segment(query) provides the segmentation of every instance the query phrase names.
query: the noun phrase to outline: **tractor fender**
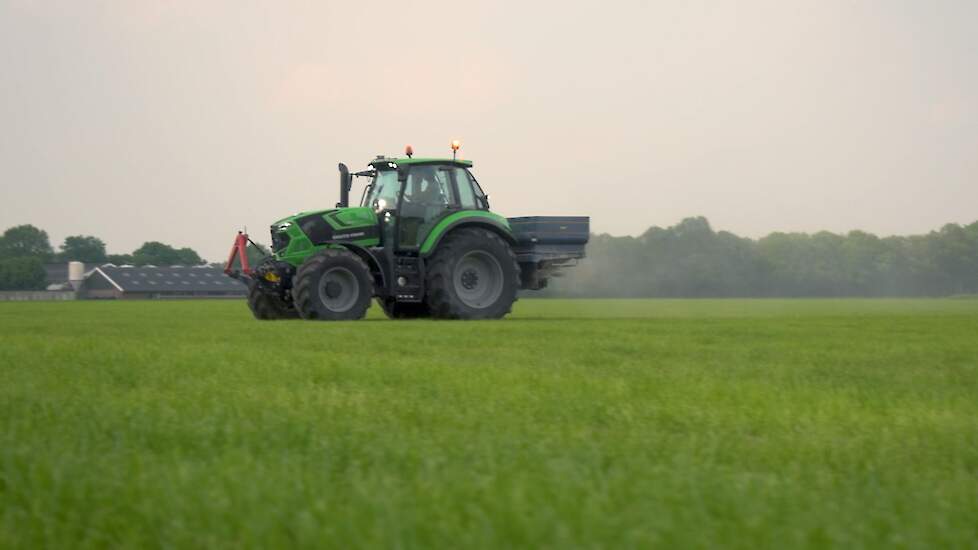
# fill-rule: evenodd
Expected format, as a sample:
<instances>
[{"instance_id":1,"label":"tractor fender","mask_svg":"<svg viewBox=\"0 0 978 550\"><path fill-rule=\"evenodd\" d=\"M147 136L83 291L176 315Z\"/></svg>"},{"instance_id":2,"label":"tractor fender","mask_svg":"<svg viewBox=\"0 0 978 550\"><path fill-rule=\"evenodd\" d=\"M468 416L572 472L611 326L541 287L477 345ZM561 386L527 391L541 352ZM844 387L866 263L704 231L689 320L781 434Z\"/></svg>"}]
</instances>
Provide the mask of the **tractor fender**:
<instances>
[{"instance_id":1,"label":"tractor fender","mask_svg":"<svg viewBox=\"0 0 978 550\"><path fill-rule=\"evenodd\" d=\"M365 247L356 244L345 242L332 242L328 244L345 248L357 255L366 262L372 273L379 277L379 282L380 288L387 288L386 283L386 278L384 270L381 263L371 251Z\"/></svg>"},{"instance_id":2,"label":"tractor fender","mask_svg":"<svg viewBox=\"0 0 978 550\"><path fill-rule=\"evenodd\" d=\"M506 225L487 216L473 216L460 218L452 222L441 230L439 234L434 237L433 241L426 240L422 248L421 253L423 257L429 256L435 252L440 242L444 237L460 227L476 227L485 229L494 232L510 245L514 247L517 243L510 230Z\"/></svg>"}]
</instances>

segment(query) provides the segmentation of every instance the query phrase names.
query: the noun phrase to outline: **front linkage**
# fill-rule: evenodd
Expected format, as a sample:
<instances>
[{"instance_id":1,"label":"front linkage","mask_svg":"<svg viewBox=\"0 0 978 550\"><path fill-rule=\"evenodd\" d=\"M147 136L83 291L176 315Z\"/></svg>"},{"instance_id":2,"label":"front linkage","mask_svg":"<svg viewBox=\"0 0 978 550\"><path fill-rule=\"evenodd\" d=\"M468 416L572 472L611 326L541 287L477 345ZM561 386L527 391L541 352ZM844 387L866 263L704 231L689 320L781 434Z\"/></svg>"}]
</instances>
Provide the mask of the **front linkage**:
<instances>
[{"instance_id":1,"label":"front linkage","mask_svg":"<svg viewBox=\"0 0 978 550\"><path fill-rule=\"evenodd\" d=\"M237 235L224 268L224 273L233 278L243 281L249 288L248 299L249 305L256 317L263 319L297 318L290 289L296 268L286 262L279 261L270 256L264 257L254 269L251 268L247 253L247 248L249 244L261 253L261 248L252 241L246 233L239 231ZM234 260L239 259L240 269L235 269Z\"/></svg>"}]
</instances>

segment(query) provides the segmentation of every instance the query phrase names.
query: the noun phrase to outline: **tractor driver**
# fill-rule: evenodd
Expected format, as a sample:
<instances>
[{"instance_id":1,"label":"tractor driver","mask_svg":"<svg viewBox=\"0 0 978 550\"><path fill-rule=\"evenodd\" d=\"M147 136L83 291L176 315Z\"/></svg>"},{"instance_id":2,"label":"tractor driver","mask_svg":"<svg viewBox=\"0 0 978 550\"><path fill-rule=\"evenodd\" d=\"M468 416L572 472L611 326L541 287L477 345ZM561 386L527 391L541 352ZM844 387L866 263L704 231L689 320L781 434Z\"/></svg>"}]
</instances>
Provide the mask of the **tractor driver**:
<instances>
[{"instance_id":1,"label":"tractor driver","mask_svg":"<svg viewBox=\"0 0 978 550\"><path fill-rule=\"evenodd\" d=\"M427 206L442 209L447 206L449 202L442 185L438 180L438 175L435 168L429 167L417 167L416 174L412 173L413 184L409 189L411 194L406 194L405 198L410 202Z\"/></svg>"},{"instance_id":2,"label":"tractor driver","mask_svg":"<svg viewBox=\"0 0 978 550\"><path fill-rule=\"evenodd\" d=\"M447 180L448 174L430 166L420 166L412 168L405 191L401 212L402 219L401 228L401 243L407 245L418 245L421 238L426 235L431 225L450 205L449 189Z\"/></svg>"}]
</instances>

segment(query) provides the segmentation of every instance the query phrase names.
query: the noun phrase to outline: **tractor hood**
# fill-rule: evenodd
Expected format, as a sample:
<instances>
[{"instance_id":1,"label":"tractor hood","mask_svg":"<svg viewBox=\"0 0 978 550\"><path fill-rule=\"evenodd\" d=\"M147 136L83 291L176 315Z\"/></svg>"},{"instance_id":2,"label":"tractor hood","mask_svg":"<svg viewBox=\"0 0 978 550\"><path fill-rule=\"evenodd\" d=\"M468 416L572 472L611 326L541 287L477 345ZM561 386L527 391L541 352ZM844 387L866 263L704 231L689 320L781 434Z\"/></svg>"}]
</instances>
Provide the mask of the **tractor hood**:
<instances>
[{"instance_id":1,"label":"tractor hood","mask_svg":"<svg viewBox=\"0 0 978 550\"><path fill-rule=\"evenodd\" d=\"M365 207L351 207L305 212L276 221L271 227L272 250L280 260L300 262L316 246L334 243L339 244L349 243L361 246L376 246L379 242L379 228L376 214L372 209Z\"/></svg>"}]
</instances>

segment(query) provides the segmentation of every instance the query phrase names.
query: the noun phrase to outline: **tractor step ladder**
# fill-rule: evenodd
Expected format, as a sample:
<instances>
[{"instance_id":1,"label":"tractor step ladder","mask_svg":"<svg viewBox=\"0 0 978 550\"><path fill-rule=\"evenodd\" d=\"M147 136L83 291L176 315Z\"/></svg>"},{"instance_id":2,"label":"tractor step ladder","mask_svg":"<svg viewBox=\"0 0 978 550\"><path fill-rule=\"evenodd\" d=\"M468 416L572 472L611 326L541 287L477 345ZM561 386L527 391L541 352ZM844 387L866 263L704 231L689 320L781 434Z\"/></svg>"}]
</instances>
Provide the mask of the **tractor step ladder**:
<instances>
[{"instance_id":1,"label":"tractor step ladder","mask_svg":"<svg viewBox=\"0 0 978 550\"><path fill-rule=\"evenodd\" d=\"M422 301L424 294L424 269L422 260L414 256L398 256L395 260L394 270L393 293L397 302L416 303Z\"/></svg>"}]
</instances>

